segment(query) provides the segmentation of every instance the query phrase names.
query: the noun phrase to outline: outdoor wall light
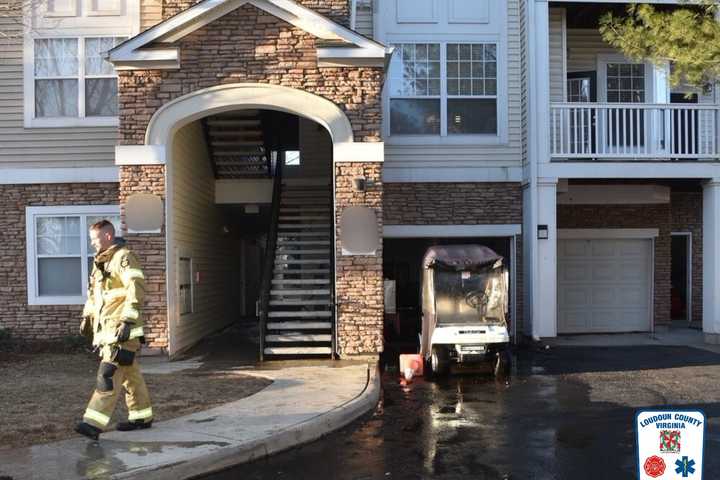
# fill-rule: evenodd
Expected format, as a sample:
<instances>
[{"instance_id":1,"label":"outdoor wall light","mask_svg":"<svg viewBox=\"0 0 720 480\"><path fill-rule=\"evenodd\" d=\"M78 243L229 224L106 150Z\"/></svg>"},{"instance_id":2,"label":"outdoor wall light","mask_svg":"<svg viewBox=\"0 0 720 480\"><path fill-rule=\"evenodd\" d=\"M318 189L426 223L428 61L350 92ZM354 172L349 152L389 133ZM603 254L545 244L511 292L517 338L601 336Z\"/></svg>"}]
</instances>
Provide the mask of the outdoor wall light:
<instances>
[{"instance_id":1,"label":"outdoor wall light","mask_svg":"<svg viewBox=\"0 0 720 480\"><path fill-rule=\"evenodd\" d=\"M367 179L364 177L358 177L353 179L353 190L357 192L364 192L370 187L374 186L375 182L371 179Z\"/></svg>"},{"instance_id":2,"label":"outdoor wall light","mask_svg":"<svg viewBox=\"0 0 720 480\"><path fill-rule=\"evenodd\" d=\"M548 225L538 225L537 228L537 238L540 239L548 239L549 237L549 232Z\"/></svg>"}]
</instances>

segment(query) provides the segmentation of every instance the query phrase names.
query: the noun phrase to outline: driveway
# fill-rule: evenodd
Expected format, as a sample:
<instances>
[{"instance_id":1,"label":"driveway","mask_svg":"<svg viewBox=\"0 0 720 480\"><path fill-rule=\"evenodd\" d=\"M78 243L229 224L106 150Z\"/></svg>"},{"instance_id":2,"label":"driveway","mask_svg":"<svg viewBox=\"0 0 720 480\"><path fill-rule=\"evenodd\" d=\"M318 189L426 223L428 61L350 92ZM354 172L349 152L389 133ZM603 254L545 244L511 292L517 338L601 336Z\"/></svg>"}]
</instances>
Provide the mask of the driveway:
<instances>
[{"instance_id":1,"label":"driveway","mask_svg":"<svg viewBox=\"0 0 720 480\"><path fill-rule=\"evenodd\" d=\"M561 347L540 351L520 351L516 357L516 372L509 386L482 372L467 372L435 382L417 379L407 386L401 385L396 372L383 375L384 397L375 413L315 443L208 478L222 480L235 478L252 479L480 479L636 479L634 417L637 408L668 406L701 409L707 414L704 479L720 478L720 355L691 347Z\"/></svg>"}]
</instances>

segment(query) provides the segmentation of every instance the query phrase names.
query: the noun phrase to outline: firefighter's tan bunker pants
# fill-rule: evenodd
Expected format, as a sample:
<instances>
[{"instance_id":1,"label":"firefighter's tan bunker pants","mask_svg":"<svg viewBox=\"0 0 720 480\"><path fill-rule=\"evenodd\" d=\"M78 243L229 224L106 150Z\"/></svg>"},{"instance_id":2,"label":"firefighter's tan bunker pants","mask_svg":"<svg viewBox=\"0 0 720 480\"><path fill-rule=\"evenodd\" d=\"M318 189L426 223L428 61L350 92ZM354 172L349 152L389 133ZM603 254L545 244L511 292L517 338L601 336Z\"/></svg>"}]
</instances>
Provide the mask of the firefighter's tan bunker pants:
<instances>
[{"instance_id":1,"label":"firefighter's tan bunker pants","mask_svg":"<svg viewBox=\"0 0 720 480\"><path fill-rule=\"evenodd\" d=\"M135 353L139 346L139 340L127 342L124 346L129 349L124 351L133 354L128 365L128 356L113 359L113 351L109 348L104 348L102 353L101 362L98 370L97 385L83 417L84 421L101 429L105 429L110 422L121 388L125 389L125 399L128 410L128 420L148 422L152 420L153 416L148 390L142 375Z\"/></svg>"}]
</instances>

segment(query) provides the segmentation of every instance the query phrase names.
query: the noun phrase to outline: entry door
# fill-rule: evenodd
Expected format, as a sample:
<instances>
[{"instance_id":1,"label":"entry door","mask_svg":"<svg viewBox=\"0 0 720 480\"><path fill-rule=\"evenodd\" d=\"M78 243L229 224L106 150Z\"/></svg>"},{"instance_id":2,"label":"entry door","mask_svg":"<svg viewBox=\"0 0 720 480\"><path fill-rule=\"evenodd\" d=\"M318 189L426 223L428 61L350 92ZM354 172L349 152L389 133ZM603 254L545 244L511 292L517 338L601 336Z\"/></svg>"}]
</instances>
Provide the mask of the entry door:
<instances>
[{"instance_id":1,"label":"entry door","mask_svg":"<svg viewBox=\"0 0 720 480\"><path fill-rule=\"evenodd\" d=\"M641 239L618 239L576 240L558 241L558 333L602 333L648 331L651 325L652 271L652 241Z\"/></svg>"},{"instance_id":2,"label":"entry door","mask_svg":"<svg viewBox=\"0 0 720 480\"><path fill-rule=\"evenodd\" d=\"M589 153L593 151L595 144L595 124L596 116L593 109L581 109L573 113L569 117L569 130L568 134L570 151L572 153ZM573 72L567 74L567 103L592 103L596 102L596 89L595 72Z\"/></svg>"},{"instance_id":3,"label":"entry door","mask_svg":"<svg viewBox=\"0 0 720 480\"><path fill-rule=\"evenodd\" d=\"M652 75L651 70L647 65L640 63L612 62L601 63L601 102L624 104L616 108L602 109L601 134L607 152L624 155L644 152L648 139L648 122L646 111L642 108L629 108L633 104L644 104L650 96Z\"/></svg>"}]
</instances>

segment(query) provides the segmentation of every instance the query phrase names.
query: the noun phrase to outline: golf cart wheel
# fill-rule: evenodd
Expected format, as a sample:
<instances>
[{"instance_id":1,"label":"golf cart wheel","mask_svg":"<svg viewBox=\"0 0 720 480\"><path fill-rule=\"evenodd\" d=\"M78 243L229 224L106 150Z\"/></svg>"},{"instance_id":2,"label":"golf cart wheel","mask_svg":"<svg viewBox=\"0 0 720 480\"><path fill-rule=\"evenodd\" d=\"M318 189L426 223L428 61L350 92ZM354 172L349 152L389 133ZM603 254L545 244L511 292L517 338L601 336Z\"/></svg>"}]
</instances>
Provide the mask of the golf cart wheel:
<instances>
[{"instance_id":1,"label":"golf cart wheel","mask_svg":"<svg viewBox=\"0 0 720 480\"><path fill-rule=\"evenodd\" d=\"M430 359L430 369L433 375L441 376L447 374L449 366L449 355L447 350L445 347L437 346L433 346Z\"/></svg>"},{"instance_id":2,"label":"golf cart wheel","mask_svg":"<svg viewBox=\"0 0 720 480\"><path fill-rule=\"evenodd\" d=\"M494 374L496 378L509 378L511 370L512 358L509 350L505 349L497 353L494 368Z\"/></svg>"}]
</instances>

